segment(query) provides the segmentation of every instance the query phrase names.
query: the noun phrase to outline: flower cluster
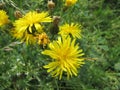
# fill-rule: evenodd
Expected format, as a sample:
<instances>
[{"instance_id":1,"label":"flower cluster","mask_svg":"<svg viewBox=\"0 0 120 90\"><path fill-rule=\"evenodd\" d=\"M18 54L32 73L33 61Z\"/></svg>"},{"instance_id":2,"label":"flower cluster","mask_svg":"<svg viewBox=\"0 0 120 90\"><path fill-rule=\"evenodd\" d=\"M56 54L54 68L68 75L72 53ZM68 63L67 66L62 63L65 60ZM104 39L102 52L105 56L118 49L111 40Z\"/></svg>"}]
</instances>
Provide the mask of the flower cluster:
<instances>
[{"instance_id":1,"label":"flower cluster","mask_svg":"<svg viewBox=\"0 0 120 90\"><path fill-rule=\"evenodd\" d=\"M51 74L50 75L54 77L59 77L57 78L62 79L63 76L66 75L68 79L74 75L75 76L79 75L78 74L78 70L77 69L81 67L84 63L84 59L82 56L84 55L83 51L80 47L79 43L75 40L80 39L81 39L82 35L81 34L81 25L77 23L74 22L66 23L63 22L62 25L59 25L61 17L62 16L50 16L48 11L39 11L41 12L33 11L29 11L27 12L23 15L20 11L16 11L14 14L16 19L18 19L13 22L12 34L15 38L21 40L19 41L24 42L28 45L29 44L36 44L43 45L44 50L41 52L43 55L47 55L50 56L50 60L47 65L42 66L46 69L48 69L47 72ZM0 10L0 26L5 24L9 22L8 17L6 14L6 12L2 10ZM76 0L66 0L64 4L66 7L73 5L78 1ZM55 4L52 0L48 0L48 2L47 6L49 10L53 10L54 6L55 8ZM51 24L47 26L46 22ZM47 46L48 43L48 48ZM49 26L51 27L47 27ZM50 30L48 29L50 28ZM49 38L50 36L50 40ZM57 41L56 39L57 37ZM51 18L52 17L54 18ZM53 42L50 42L51 41Z\"/></svg>"},{"instance_id":2,"label":"flower cluster","mask_svg":"<svg viewBox=\"0 0 120 90\"><path fill-rule=\"evenodd\" d=\"M80 49L80 47L78 43L76 43L76 39L81 39L82 35L81 37L81 25L77 23L72 22L69 24L67 23L60 26L58 24L59 24L60 16L58 20L57 18L59 17L57 16L58 17L54 19L53 22L52 30L51 30L53 34L57 34L54 32L58 32L59 35L57 40L52 40L54 41L49 43L51 44L48 45L49 48L43 51L42 54L50 56L50 58L53 60L43 67L49 70L46 71L53 77L59 77L59 79L62 79L63 73L67 76L67 80L68 79L74 75L75 76L77 76L78 72L78 70L77 69L84 64L84 58L82 57L84 54L82 49ZM68 6L66 7L73 5L78 1L76 0L66 0L65 2L65 6ZM56 22L57 20L57 23Z\"/></svg>"}]
</instances>

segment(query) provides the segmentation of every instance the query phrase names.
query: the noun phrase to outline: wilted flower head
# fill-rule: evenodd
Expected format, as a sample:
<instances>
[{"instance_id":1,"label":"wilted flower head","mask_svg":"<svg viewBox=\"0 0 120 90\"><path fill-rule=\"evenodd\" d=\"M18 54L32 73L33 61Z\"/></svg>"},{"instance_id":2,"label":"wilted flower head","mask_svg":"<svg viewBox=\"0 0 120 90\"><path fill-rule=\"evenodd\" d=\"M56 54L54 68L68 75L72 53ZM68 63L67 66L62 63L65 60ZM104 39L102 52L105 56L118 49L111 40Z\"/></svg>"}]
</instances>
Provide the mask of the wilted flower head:
<instances>
[{"instance_id":1,"label":"wilted flower head","mask_svg":"<svg viewBox=\"0 0 120 90\"><path fill-rule=\"evenodd\" d=\"M43 26L40 24L43 22L52 22L52 19L49 15L48 17L48 12L44 12L38 13L34 11L33 12L29 12L24 16L23 17L18 19L18 20L15 21L14 26L15 27L13 32L14 32L15 35L14 35L17 39L21 39L25 41L27 43L29 43L29 40L31 43L30 39L31 41L30 37L33 36L33 38L36 34L37 33L42 33L43 31ZM29 38L27 37L30 36Z\"/></svg>"},{"instance_id":2,"label":"wilted flower head","mask_svg":"<svg viewBox=\"0 0 120 90\"><path fill-rule=\"evenodd\" d=\"M67 24L67 23L59 27L59 31L60 30L59 34L67 36L67 35L71 35L75 38L81 38L81 25L72 23L71 24Z\"/></svg>"},{"instance_id":3,"label":"wilted flower head","mask_svg":"<svg viewBox=\"0 0 120 90\"><path fill-rule=\"evenodd\" d=\"M39 34L36 36L37 42L39 45L43 45L43 47L47 45L50 41L46 33L44 32L40 34Z\"/></svg>"},{"instance_id":4,"label":"wilted flower head","mask_svg":"<svg viewBox=\"0 0 120 90\"><path fill-rule=\"evenodd\" d=\"M1 26L8 23L9 21L8 17L5 11L1 10L0 11L0 26Z\"/></svg>"},{"instance_id":5,"label":"wilted flower head","mask_svg":"<svg viewBox=\"0 0 120 90\"><path fill-rule=\"evenodd\" d=\"M57 41L53 41L53 42L49 44L49 48L51 49L43 51L42 54L50 56L53 60L53 61L49 63L50 64L44 66L44 68L48 69L47 72L51 74L54 77L60 76L59 77L60 80L62 77L63 72L67 72L66 73L68 80L70 76L71 78L74 74L76 77L78 73L77 68L78 68L84 64L84 58L80 57L84 55L82 52L82 49L79 49L79 45L74 43L76 42L75 41L77 40L73 39L73 40L69 37L61 37L63 38L58 38L58 40Z\"/></svg>"},{"instance_id":6,"label":"wilted flower head","mask_svg":"<svg viewBox=\"0 0 120 90\"><path fill-rule=\"evenodd\" d=\"M65 2L65 6L69 6L73 5L78 1L76 0L66 0Z\"/></svg>"}]
</instances>

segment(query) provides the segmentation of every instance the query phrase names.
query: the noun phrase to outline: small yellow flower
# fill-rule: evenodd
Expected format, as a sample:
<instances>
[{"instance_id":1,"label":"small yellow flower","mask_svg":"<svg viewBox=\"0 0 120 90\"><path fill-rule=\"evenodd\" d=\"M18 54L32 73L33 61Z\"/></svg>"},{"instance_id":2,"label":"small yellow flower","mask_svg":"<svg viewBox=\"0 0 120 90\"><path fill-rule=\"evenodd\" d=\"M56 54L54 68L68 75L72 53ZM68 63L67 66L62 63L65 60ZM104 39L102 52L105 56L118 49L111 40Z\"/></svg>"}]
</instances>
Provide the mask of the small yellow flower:
<instances>
[{"instance_id":1,"label":"small yellow flower","mask_svg":"<svg viewBox=\"0 0 120 90\"><path fill-rule=\"evenodd\" d=\"M78 72L77 69L84 64L84 58L80 57L84 55L84 53L82 53L82 49L79 49L79 45L77 44L75 44L76 39L73 39L73 40L68 36L69 37L64 37L60 38L60 36L57 41L53 41L53 42L49 44L49 48L51 49L43 51L42 54L50 56L53 60L53 61L43 67L48 69L47 72L51 74L54 77L60 76L59 77L60 80L62 77L63 72L66 72L67 76L68 79L74 75L77 76Z\"/></svg>"},{"instance_id":2,"label":"small yellow flower","mask_svg":"<svg viewBox=\"0 0 120 90\"><path fill-rule=\"evenodd\" d=\"M66 24L62 26L59 27L60 31L59 34L62 35L66 35L66 36L71 34L73 37L74 38L81 38L81 25L72 23L70 24Z\"/></svg>"},{"instance_id":3,"label":"small yellow flower","mask_svg":"<svg viewBox=\"0 0 120 90\"><path fill-rule=\"evenodd\" d=\"M65 6L69 6L73 5L78 1L76 0L66 0L65 2Z\"/></svg>"},{"instance_id":4,"label":"small yellow flower","mask_svg":"<svg viewBox=\"0 0 120 90\"><path fill-rule=\"evenodd\" d=\"M52 19L49 15L48 17L48 12L44 12L38 13L34 11L33 12L29 12L24 16L23 17L18 19L18 20L15 21L14 26L15 27L13 33L14 31L15 36L14 34L15 38L24 40L26 43L32 42L30 40L34 41L33 37L37 34L35 33L42 33L43 31L43 26L40 24L43 22L52 22Z\"/></svg>"},{"instance_id":5,"label":"small yellow flower","mask_svg":"<svg viewBox=\"0 0 120 90\"><path fill-rule=\"evenodd\" d=\"M50 41L46 33L44 32L36 36L37 42L39 45L43 45L44 48Z\"/></svg>"},{"instance_id":6,"label":"small yellow flower","mask_svg":"<svg viewBox=\"0 0 120 90\"><path fill-rule=\"evenodd\" d=\"M0 11L0 26L1 26L8 23L9 21L8 17L5 11L1 10Z\"/></svg>"}]
</instances>

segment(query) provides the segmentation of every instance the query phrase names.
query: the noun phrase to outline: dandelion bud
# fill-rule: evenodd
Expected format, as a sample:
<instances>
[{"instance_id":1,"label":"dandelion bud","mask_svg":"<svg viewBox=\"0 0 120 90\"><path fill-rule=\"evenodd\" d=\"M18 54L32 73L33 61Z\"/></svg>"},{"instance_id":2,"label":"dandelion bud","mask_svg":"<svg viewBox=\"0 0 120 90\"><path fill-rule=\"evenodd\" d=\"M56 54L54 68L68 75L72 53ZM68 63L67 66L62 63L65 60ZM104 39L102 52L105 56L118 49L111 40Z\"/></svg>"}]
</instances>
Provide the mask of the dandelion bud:
<instances>
[{"instance_id":1,"label":"dandelion bud","mask_svg":"<svg viewBox=\"0 0 120 90\"><path fill-rule=\"evenodd\" d=\"M20 11L16 10L14 13L14 15L17 19L22 17L22 13Z\"/></svg>"},{"instance_id":2,"label":"dandelion bud","mask_svg":"<svg viewBox=\"0 0 120 90\"><path fill-rule=\"evenodd\" d=\"M54 25L58 25L60 21L60 16L53 16L53 23Z\"/></svg>"},{"instance_id":3,"label":"dandelion bud","mask_svg":"<svg viewBox=\"0 0 120 90\"><path fill-rule=\"evenodd\" d=\"M3 9L5 5L4 3L0 3L0 9Z\"/></svg>"},{"instance_id":4,"label":"dandelion bud","mask_svg":"<svg viewBox=\"0 0 120 90\"><path fill-rule=\"evenodd\" d=\"M60 16L53 16L53 23L50 28L50 32L52 35L56 35L57 34L59 30L59 26L58 25L60 21Z\"/></svg>"},{"instance_id":5,"label":"dandelion bud","mask_svg":"<svg viewBox=\"0 0 120 90\"><path fill-rule=\"evenodd\" d=\"M48 0L48 4L47 5L49 9L53 9L55 7L55 3L51 0Z\"/></svg>"}]
</instances>

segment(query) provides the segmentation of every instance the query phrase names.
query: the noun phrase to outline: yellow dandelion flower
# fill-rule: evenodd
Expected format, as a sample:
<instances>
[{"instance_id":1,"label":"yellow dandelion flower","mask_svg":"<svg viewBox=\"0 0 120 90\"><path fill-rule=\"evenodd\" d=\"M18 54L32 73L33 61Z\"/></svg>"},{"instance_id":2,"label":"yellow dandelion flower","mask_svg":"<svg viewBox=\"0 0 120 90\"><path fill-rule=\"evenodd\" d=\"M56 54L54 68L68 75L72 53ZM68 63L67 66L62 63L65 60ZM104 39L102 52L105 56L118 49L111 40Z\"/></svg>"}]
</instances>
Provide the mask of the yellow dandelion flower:
<instances>
[{"instance_id":1,"label":"yellow dandelion flower","mask_svg":"<svg viewBox=\"0 0 120 90\"><path fill-rule=\"evenodd\" d=\"M76 0L66 0L65 2L65 6L69 6L73 5L78 1Z\"/></svg>"},{"instance_id":2,"label":"yellow dandelion flower","mask_svg":"<svg viewBox=\"0 0 120 90\"><path fill-rule=\"evenodd\" d=\"M60 31L59 34L62 35L67 35L65 36L69 35L72 35L74 39L75 38L81 38L81 25L72 23L70 24L66 24L62 26L59 27Z\"/></svg>"},{"instance_id":3,"label":"yellow dandelion flower","mask_svg":"<svg viewBox=\"0 0 120 90\"><path fill-rule=\"evenodd\" d=\"M48 17L48 12L44 12L38 13L34 11L33 12L29 12L24 16L23 17L18 19L18 20L15 21L14 26L15 27L13 33L14 31L15 36L14 34L15 38L25 40L25 42L29 43L31 39L32 41L35 39L32 40L32 39L35 35L37 33L42 33L43 31L43 26L40 24L43 22L52 22L52 19L49 15Z\"/></svg>"},{"instance_id":4,"label":"yellow dandelion flower","mask_svg":"<svg viewBox=\"0 0 120 90\"><path fill-rule=\"evenodd\" d=\"M84 53L82 53L82 49L79 49L79 45L77 44L75 44L76 39L73 39L73 40L68 36L69 37L64 37L60 38L60 36L57 41L53 41L53 42L49 44L49 48L51 49L47 50L44 50L42 53L42 54L50 56L53 60L53 61L43 67L48 69L47 72L51 74L54 77L60 76L59 77L60 80L62 77L63 72L66 72L67 76L68 79L74 75L77 76L78 72L77 69L84 64L84 58L80 57L84 55Z\"/></svg>"},{"instance_id":5,"label":"yellow dandelion flower","mask_svg":"<svg viewBox=\"0 0 120 90\"><path fill-rule=\"evenodd\" d=\"M8 23L9 21L8 17L5 11L1 10L0 11L0 26L1 26Z\"/></svg>"},{"instance_id":6,"label":"yellow dandelion flower","mask_svg":"<svg viewBox=\"0 0 120 90\"><path fill-rule=\"evenodd\" d=\"M13 31L13 36L17 38L17 39L21 39L21 42L26 42L27 46L28 44L32 44L36 43L37 40L36 39L34 35L30 34L26 31L22 33L17 32ZM24 37L21 37L22 36Z\"/></svg>"}]
</instances>

